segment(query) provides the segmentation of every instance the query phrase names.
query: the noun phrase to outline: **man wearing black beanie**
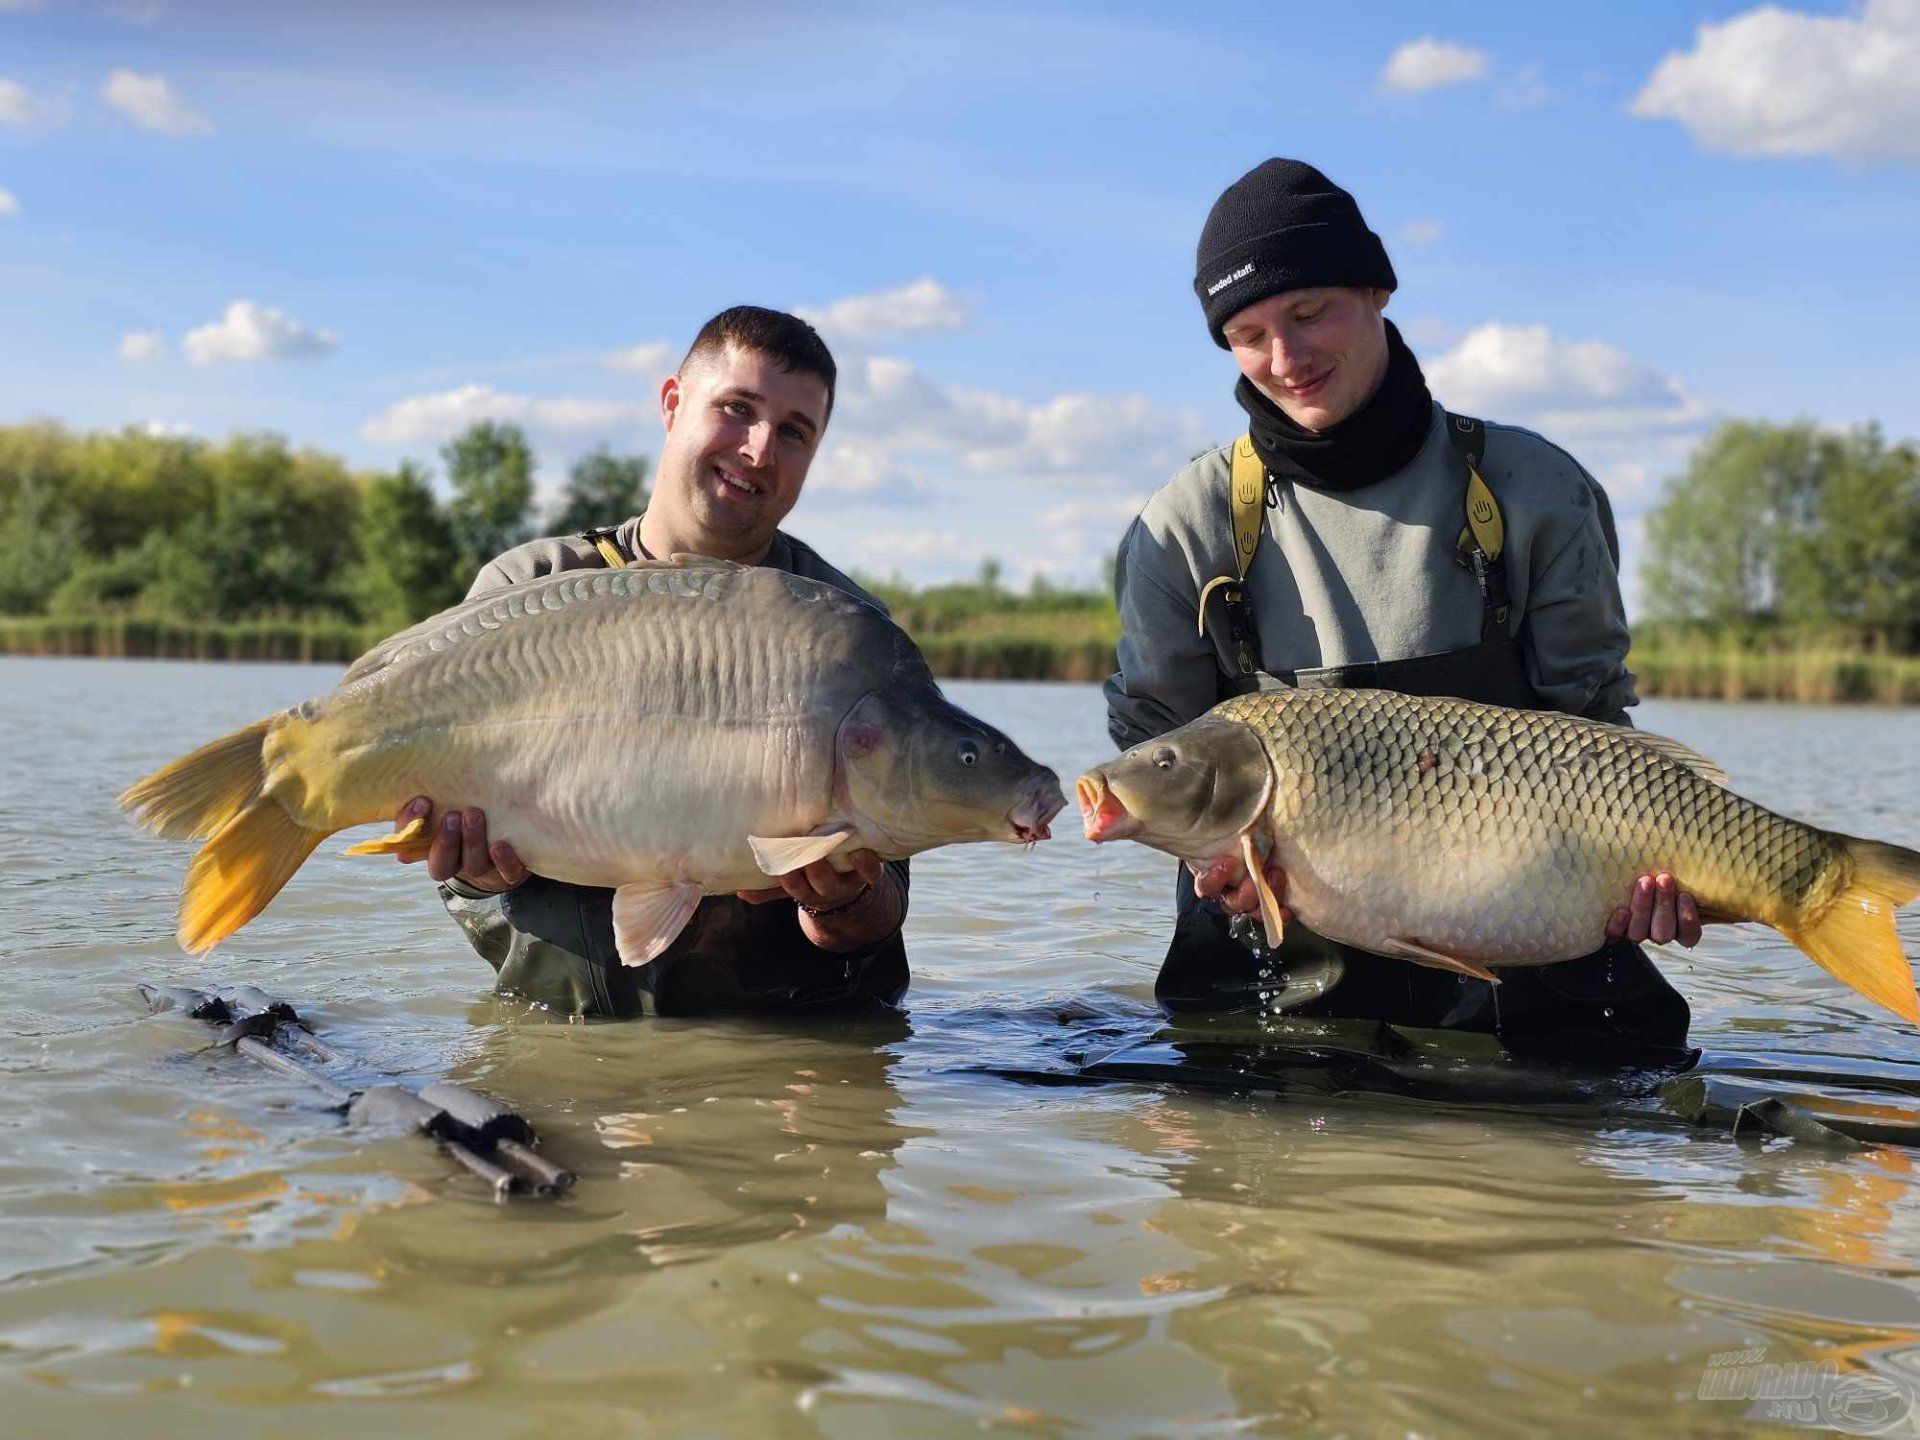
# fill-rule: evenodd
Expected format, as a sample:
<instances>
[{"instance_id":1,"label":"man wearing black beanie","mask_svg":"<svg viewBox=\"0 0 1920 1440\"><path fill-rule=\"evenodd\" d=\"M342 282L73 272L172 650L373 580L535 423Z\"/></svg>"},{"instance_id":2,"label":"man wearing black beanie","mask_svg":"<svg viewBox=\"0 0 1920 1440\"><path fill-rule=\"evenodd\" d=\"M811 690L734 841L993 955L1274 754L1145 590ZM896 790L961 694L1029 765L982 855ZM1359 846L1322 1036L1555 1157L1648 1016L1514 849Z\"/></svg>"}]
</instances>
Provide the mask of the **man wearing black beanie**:
<instances>
[{"instance_id":1,"label":"man wearing black beanie","mask_svg":"<svg viewBox=\"0 0 1920 1440\"><path fill-rule=\"evenodd\" d=\"M1115 586L1122 624L1118 670L1106 684L1111 735L1125 749L1193 720L1223 697L1269 686L1364 687L1566 712L1621 725L1635 702L1611 514L1599 485L1565 452L1533 432L1450 414L1431 396L1417 361L1383 311L1398 278L1352 196L1307 163L1271 158L1228 187L1207 217L1197 249L1194 285L1213 342L1232 353L1249 430L1237 443L1194 459L1148 502L1120 545ZM1287 941L1264 968L1228 922L1258 906L1253 880L1232 860L1191 881L1181 872L1175 933L1155 991L1172 1010L1260 1008L1496 1033L1510 1049L1564 1053L1685 1052L1688 1008L1637 947L1640 940L1697 942L1698 908L1666 875L1642 877L1613 916L1608 947L1586 959L1506 971L1497 1006L1488 983L1369 954L1287 925Z\"/></svg>"}]
</instances>

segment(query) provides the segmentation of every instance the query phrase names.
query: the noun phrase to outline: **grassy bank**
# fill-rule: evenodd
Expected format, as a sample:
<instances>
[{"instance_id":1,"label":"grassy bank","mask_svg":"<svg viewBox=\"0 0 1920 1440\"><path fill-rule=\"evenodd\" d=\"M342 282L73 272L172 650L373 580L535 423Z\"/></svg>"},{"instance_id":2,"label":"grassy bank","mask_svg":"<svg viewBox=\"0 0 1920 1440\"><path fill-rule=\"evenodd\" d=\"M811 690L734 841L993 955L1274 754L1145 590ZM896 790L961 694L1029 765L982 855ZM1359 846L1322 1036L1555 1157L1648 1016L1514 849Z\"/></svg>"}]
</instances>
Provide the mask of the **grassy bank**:
<instances>
[{"instance_id":1,"label":"grassy bank","mask_svg":"<svg viewBox=\"0 0 1920 1440\"><path fill-rule=\"evenodd\" d=\"M1821 637L1797 639L1662 633L1652 629L1641 636L1629 657L1643 696L1818 703L1920 704L1920 657ZM1101 596L1070 593L1033 597L983 595L974 587L886 595L897 616L918 641L937 675L957 678L1100 681L1113 670L1118 623L1110 604ZM69 617L0 617L0 653L172 659L349 662L380 637L379 629L336 620L266 620L208 623L114 616Z\"/></svg>"}]
</instances>

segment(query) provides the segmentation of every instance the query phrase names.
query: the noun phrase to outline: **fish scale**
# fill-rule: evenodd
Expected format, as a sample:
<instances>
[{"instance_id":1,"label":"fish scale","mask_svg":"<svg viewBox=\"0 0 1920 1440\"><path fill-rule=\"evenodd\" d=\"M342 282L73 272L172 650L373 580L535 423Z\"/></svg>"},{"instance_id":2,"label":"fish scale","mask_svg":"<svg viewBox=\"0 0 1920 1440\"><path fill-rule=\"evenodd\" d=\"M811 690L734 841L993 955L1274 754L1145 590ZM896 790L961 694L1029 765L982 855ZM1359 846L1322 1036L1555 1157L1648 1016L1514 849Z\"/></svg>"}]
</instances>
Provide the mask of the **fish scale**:
<instances>
[{"instance_id":1,"label":"fish scale","mask_svg":"<svg viewBox=\"0 0 1920 1440\"><path fill-rule=\"evenodd\" d=\"M1845 852L1821 832L1767 811L1625 731L1562 715L1358 690L1318 692L1265 692L1228 701L1215 712L1249 725L1280 775L1271 816L1289 877L1289 905L1312 927L1319 889L1380 888L1409 895L1406 871L1457 850L1464 834L1505 872L1534 872L1550 883L1536 893L1436 891L1381 918L1412 925L1403 938L1486 936L1475 957L1488 964L1539 964L1588 953L1603 943L1605 918L1639 875L1667 870L1710 912L1738 911L1744 896L1760 892L1794 905L1823 884L1837 894ZM1332 837L1361 838L1375 825L1413 842L1408 848L1329 843ZM1376 925L1336 937L1376 950L1392 938ZM1543 930L1552 936L1551 954L1535 948Z\"/></svg>"}]
</instances>

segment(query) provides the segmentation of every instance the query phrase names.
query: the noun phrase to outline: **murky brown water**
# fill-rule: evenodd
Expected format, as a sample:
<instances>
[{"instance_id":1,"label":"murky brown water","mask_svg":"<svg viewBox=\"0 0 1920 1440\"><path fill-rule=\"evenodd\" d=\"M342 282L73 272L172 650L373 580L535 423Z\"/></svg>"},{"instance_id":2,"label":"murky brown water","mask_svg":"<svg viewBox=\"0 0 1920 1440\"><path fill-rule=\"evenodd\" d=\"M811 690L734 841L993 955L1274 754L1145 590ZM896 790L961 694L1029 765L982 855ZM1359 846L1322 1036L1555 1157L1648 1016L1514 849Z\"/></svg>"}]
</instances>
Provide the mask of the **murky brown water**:
<instances>
[{"instance_id":1,"label":"murky brown water","mask_svg":"<svg viewBox=\"0 0 1920 1440\"><path fill-rule=\"evenodd\" d=\"M1227 1096L1136 1084L1044 1089L982 1071L1061 1068L1064 1056L1154 1037L1151 977L1164 941L1168 861L1132 846L950 849L915 863L912 1015L895 1024L565 1023L500 1000L415 873L322 853L264 917L206 962L187 960L168 938L185 849L136 836L110 805L122 783L203 739L328 686L322 669L0 659L0 990L7 1008L0 1074L0 1430L8 1434L490 1436L1139 1434L1572 1435L1753 1433L1750 1399L1716 1398L1709 1370L1825 1360L1894 1388L1920 1383L1920 1206L1911 1153L1740 1142L1641 1110L1448 1106L1381 1100ZM283 990L368 1064L419 1076L448 1071L526 1113L581 1182L563 1203L498 1205L424 1141L354 1134L304 1091L230 1055L194 1055L208 1033L176 1016L149 1017L131 988L141 979ZM1724 761L1744 794L1834 827L1920 845L1920 716L1906 712L1646 705L1640 718ZM1920 1062L1920 1045L1765 932L1738 928L1663 962L1696 1007L1695 1041L1715 1050ZM1092 687L954 685L956 695L1069 777L1108 749ZM1901 922L1908 953L1920 956L1920 911ZM1899 1402L1887 1433L1917 1433Z\"/></svg>"}]
</instances>

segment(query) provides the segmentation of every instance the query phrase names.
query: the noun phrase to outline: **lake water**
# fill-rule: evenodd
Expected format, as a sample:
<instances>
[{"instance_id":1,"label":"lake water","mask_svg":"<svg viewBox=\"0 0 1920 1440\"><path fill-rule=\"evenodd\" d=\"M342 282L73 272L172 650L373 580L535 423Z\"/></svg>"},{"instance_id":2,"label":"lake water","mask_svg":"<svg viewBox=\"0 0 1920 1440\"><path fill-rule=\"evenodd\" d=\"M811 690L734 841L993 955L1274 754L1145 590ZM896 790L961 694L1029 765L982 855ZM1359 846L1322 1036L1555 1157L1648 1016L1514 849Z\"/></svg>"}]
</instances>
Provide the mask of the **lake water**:
<instances>
[{"instance_id":1,"label":"lake water","mask_svg":"<svg viewBox=\"0 0 1920 1440\"><path fill-rule=\"evenodd\" d=\"M569 1023L500 998L416 871L323 849L259 921L202 961L173 947L173 907L188 848L137 835L111 804L124 783L206 739L331 686L326 668L0 659L0 1137L0 1429L10 1435L538 1436L723 1435L1724 1435L1754 1433L1753 1366L1829 1361L1858 1388L1848 1424L1919 1434L1902 1387L1920 1385L1920 1199L1911 1152L1739 1140L1640 1108L1484 1106L1221 1094L1143 1083L1051 1088L997 1077L1155 1039L1151 984L1168 926L1170 861L1134 846L962 847L915 861L910 1015L896 1024ZM307 1091L233 1055L196 1053L210 1032L176 1015L149 1016L133 988L138 980L275 989L368 1067L472 1083L525 1114L580 1183L562 1202L497 1204L427 1141L353 1132ZM1720 759L1743 794L1828 827L1920 846L1920 717L1910 712L1648 703L1638 718ZM1920 1065L1920 1038L1835 983L1769 931L1739 926L1659 961L1695 1007L1694 1040L1709 1050ZM1109 752L1094 687L954 684L956 699L1007 729L1067 780ZM1920 957L1920 909L1899 924L1908 953Z\"/></svg>"}]
</instances>

